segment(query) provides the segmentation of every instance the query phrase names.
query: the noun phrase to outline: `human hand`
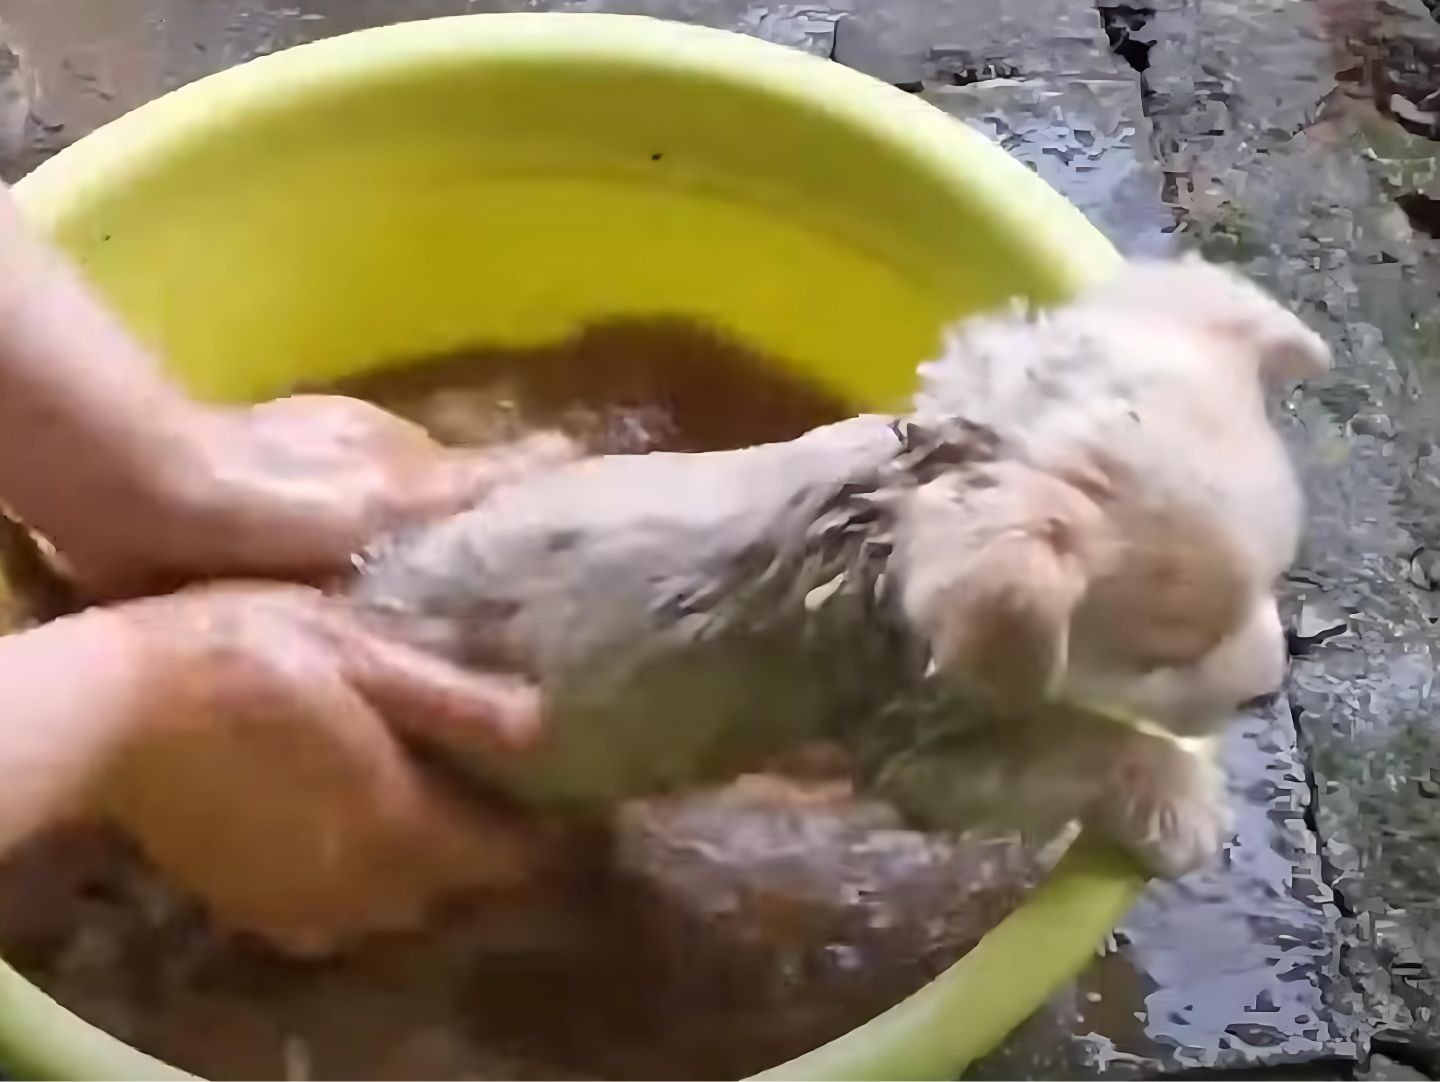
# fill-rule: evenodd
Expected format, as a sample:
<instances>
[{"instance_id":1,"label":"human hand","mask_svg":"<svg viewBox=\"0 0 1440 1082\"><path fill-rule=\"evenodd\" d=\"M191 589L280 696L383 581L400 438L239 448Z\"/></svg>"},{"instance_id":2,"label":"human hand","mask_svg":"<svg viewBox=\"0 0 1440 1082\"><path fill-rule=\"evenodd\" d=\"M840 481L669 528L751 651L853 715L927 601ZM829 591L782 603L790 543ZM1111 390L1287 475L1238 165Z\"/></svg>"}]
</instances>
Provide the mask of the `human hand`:
<instances>
[{"instance_id":1,"label":"human hand","mask_svg":"<svg viewBox=\"0 0 1440 1082\"><path fill-rule=\"evenodd\" d=\"M202 578L252 576L314 583L350 570L353 555L379 534L410 522L466 509L498 484L575 457L576 446L563 436L547 433L485 450L457 450L440 447L419 427L360 400L334 396L295 396L241 409L198 409L171 463L156 463L156 497L143 513L96 515L90 529L75 532L64 547L63 560L76 582L95 597L116 597L158 592Z\"/></svg>"},{"instance_id":2,"label":"human hand","mask_svg":"<svg viewBox=\"0 0 1440 1082\"><path fill-rule=\"evenodd\" d=\"M574 454L568 442L554 435L482 452L445 451L417 427L357 400L305 395L246 408L215 408L196 403L164 373L162 363L89 288L82 273L26 227L19 208L0 182L0 495L10 512L52 542L81 592L100 599L159 593L200 578L261 577L314 582L345 569L352 554L380 532L414 519L466 508L497 482Z\"/></svg>"},{"instance_id":3,"label":"human hand","mask_svg":"<svg viewBox=\"0 0 1440 1082\"><path fill-rule=\"evenodd\" d=\"M538 827L446 792L416 765L401 740L441 742L473 754L518 755L539 732L538 698L534 689L511 679L468 674L368 630L345 603L302 586L226 583L111 608L143 675L143 703L95 784L94 809L129 833L164 875L200 896L221 924L258 934L283 949L301 954L325 952L363 933L413 926L435 902L464 890L516 886L534 873L542 854Z\"/></svg>"}]
</instances>

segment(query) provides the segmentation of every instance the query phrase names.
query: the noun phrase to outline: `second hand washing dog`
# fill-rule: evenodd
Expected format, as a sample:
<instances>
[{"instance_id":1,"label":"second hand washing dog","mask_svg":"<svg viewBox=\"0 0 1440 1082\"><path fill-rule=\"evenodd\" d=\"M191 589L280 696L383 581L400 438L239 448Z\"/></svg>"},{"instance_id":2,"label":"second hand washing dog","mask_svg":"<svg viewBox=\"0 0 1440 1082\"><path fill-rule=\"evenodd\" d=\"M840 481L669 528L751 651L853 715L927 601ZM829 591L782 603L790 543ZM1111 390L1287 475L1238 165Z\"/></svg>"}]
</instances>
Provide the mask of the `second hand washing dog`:
<instances>
[{"instance_id":1,"label":"second hand washing dog","mask_svg":"<svg viewBox=\"0 0 1440 1082\"><path fill-rule=\"evenodd\" d=\"M1125 846L1158 875L1183 875L1217 852L1228 827L1207 743L1244 703L1279 689L1286 657L1273 586L1296 552L1302 505L1293 469L1265 412L1263 383L1318 375L1330 361L1326 346L1293 315L1229 271L1196 261L1134 265L1061 308L977 316L954 329L942 358L926 365L912 411L903 416L858 416L780 443L727 452L606 456L579 461L502 487L472 511L387 542L371 553L347 591L402 636L467 665L513 668L536 677L546 695L547 731L538 749L510 764L472 764L484 783L537 809L597 815L621 799L725 777L797 744L829 740L848 750L861 791L888 799L920 826L1055 828L1077 818Z\"/></svg>"}]
</instances>

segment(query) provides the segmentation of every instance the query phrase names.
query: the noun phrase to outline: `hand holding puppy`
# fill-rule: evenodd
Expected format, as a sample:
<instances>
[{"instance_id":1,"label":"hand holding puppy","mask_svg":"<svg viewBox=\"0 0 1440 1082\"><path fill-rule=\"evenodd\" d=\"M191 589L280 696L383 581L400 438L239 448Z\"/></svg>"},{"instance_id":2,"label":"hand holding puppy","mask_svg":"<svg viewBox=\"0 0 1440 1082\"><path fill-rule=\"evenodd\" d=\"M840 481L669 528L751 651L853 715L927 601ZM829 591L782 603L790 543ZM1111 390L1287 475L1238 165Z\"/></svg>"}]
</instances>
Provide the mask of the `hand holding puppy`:
<instances>
[{"instance_id":1,"label":"hand holding puppy","mask_svg":"<svg viewBox=\"0 0 1440 1082\"><path fill-rule=\"evenodd\" d=\"M0 789L1 846L60 818L98 819L120 826L171 881L199 896L222 925L254 933L293 953L323 953L367 932L409 927L455 891L513 886L528 878L543 851L533 825L449 796L434 778L416 769L404 742L411 737L448 743L472 756L521 757L539 727L537 695L517 680L465 673L388 640L362 626L351 611L307 587L232 582L82 613L0 641L0 698L28 686L28 718L0 744L0 774L17 781Z\"/></svg>"},{"instance_id":2,"label":"hand holding puppy","mask_svg":"<svg viewBox=\"0 0 1440 1082\"><path fill-rule=\"evenodd\" d=\"M540 851L532 826L480 807L472 795L457 801L415 768L403 740L417 736L470 745L469 754L518 756L539 731L539 705L535 690L508 678L469 674L371 633L338 603L304 587L224 584L118 607L111 615L143 675L144 701L94 788L95 809L127 830L164 874L200 895L223 924L256 932L293 952L320 952L363 932L416 925L434 902L459 890L513 886L528 876Z\"/></svg>"},{"instance_id":3,"label":"hand holding puppy","mask_svg":"<svg viewBox=\"0 0 1440 1082\"><path fill-rule=\"evenodd\" d=\"M199 409L192 415L183 453L153 471L155 495L147 514L92 518L85 529L63 539L60 549L77 582L96 596L114 597L156 592L208 577L250 576L318 583L350 571L353 556L374 538L407 523L443 516L473 507L488 490L520 475L574 458L576 446L560 434L542 433L514 443L480 450L451 450L436 444L423 429L370 404L351 398L313 395L284 398L249 407Z\"/></svg>"},{"instance_id":4,"label":"hand holding puppy","mask_svg":"<svg viewBox=\"0 0 1440 1082\"><path fill-rule=\"evenodd\" d=\"M131 596L173 588L198 578L252 576L314 581L348 570L351 555L377 533L417 518L444 515L470 506L491 486L526 470L574 456L568 440L541 436L506 449L479 453L446 451L419 428L366 403L338 397L300 396L248 408L211 406L194 401L163 375L150 352L94 297L75 269L25 228L7 190L0 186L0 499L26 524L53 543L81 586L95 597Z\"/></svg>"}]
</instances>

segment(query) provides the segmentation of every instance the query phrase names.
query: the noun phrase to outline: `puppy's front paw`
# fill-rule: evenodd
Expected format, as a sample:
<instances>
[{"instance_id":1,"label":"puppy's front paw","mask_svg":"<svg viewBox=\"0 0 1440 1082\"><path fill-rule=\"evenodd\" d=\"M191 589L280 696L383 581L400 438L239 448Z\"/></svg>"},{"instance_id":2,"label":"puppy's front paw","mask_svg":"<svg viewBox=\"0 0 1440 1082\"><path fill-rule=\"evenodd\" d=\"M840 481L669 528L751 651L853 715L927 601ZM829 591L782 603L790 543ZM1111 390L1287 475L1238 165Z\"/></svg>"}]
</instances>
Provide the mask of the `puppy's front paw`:
<instances>
[{"instance_id":1,"label":"puppy's front paw","mask_svg":"<svg viewBox=\"0 0 1440 1082\"><path fill-rule=\"evenodd\" d=\"M1138 735L1120 754L1110 783L1089 816L1089 822L1131 852L1155 876L1172 880L1207 866L1219 855L1232 827L1219 772L1209 750L1193 751L1156 738Z\"/></svg>"}]
</instances>

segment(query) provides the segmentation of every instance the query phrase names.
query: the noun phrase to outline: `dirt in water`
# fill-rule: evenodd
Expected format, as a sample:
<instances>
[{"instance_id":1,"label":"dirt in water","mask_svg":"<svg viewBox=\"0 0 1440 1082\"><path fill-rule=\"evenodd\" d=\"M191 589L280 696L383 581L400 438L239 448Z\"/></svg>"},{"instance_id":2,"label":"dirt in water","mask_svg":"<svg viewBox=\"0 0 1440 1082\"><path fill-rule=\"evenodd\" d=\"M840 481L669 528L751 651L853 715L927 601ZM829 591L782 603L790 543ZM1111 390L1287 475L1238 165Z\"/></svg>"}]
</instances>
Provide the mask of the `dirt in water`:
<instances>
[{"instance_id":1,"label":"dirt in water","mask_svg":"<svg viewBox=\"0 0 1440 1082\"><path fill-rule=\"evenodd\" d=\"M855 412L849 403L735 340L681 319L620 320L597 325L550 349L479 349L357 377L324 389L368 399L424 425L439 441L457 445L481 445L514 438L539 428L559 428L602 453L638 453L654 450L699 451L726 449L787 439Z\"/></svg>"},{"instance_id":2,"label":"dirt in water","mask_svg":"<svg viewBox=\"0 0 1440 1082\"><path fill-rule=\"evenodd\" d=\"M62 1003L135 1046L208 1078L734 1078L774 1065L855 1027L912 991L968 949L1016 903L1040 872L1036 857L1007 842L960 842L904 830L888 809L853 800L823 755L797 758L793 780L755 774L725 788L633 803L619 810L611 837L579 844L563 876L515 894L472 899L422 933L379 938L342 960L299 964L209 927L202 914L151 876L120 838L80 830L41 839L0 867L0 952ZM676 320L599 326L561 347L531 351L478 350L348 381L329 390L366 397L420 422L449 444L483 444L557 426L602 451L707 450L787 438L852 412L847 404L724 339Z\"/></svg>"}]
</instances>

